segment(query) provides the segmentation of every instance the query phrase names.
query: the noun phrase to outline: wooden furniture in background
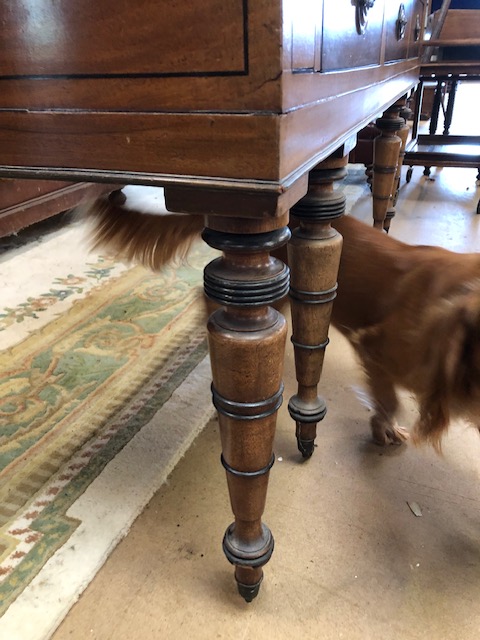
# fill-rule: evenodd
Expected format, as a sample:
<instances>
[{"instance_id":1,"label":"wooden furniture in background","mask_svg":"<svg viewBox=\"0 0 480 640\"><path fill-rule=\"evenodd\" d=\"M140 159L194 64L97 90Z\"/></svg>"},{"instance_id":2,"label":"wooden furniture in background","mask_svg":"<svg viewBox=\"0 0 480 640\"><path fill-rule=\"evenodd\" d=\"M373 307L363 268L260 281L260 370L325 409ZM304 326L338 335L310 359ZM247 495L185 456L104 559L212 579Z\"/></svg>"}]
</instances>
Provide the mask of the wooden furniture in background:
<instances>
[{"instance_id":1,"label":"wooden furniture in background","mask_svg":"<svg viewBox=\"0 0 480 640\"><path fill-rule=\"evenodd\" d=\"M480 82L480 9L448 9L448 3L444 3L434 24L437 28L433 37L423 43L428 52L428 58L422 61L420 81L418 88L412 132L412 138L407 147L404 161L409 167L406 178L409 183L413 166L424 166L424 175L429 176L432 166L445 167L460 167L477 169L477 180L480 180L480 135L450 135L450 128L454 111L456 93L458 84L466 82ZM418 134L419 126L422 110L424 86L433 82L436 84L428 134ZM442 135L437 133L439 113L446 93L448 97L444 115L444 126ZM476 212L480 214L480 201Z\"/></svg>"},{"instance_id":2,"label":"wooden furniture in background","mask_svg":"<svg viewBox=\"0 0 480 640\"><path fill-rule=\"evenodd\" d=\"M341 240L328 222L344 212L344 201L332 188L360 129L383 113L418 82L418 41L424 13L424 1L306 0L193 0L181 3L152 0L77 0L71 3L47 0L35 5L13 0L0 4L0 176L163 186L168 209L205 216L204 240L224 253L204 270L206 294L222 306L209 320L214 403L219 413L222 453L235 521L227 530L222 547L233 566L240 593L249 601L257 594L265 565L273 552L273 536L261 519L265 504L277 412L282 400L281 374L286 333L285 319L269 305L287 294L290 272L280 260L269 257L269 252L287 242L289 213L291 207L302 223L291 246L300 263L292 265L294 311L293 334L299 391L290 404L303 456L312 455L315 426L325 415L325 404L317 392L335 286ZM385 216L396 173L396 161L380 153L374 169L383 174L383 209ZM388 118L393 140L396 125L389 111ZM332 162L327 158L340 148Z\"/></svg>"},{"instance_id":3,"label":"wooden furniture in background","mask_svg":"<svg viewBox=\"0 0 480 640\"><path fill-rule=\"evenodd\" d=\"M104 193L119 188L118 185L112 185L84 183L66 183L62 181L28 180L16 179L0 179L0 237L6 236L17 233L26 227L73 208L84 202L97 198Z\"/></svg>"}]
</instances>

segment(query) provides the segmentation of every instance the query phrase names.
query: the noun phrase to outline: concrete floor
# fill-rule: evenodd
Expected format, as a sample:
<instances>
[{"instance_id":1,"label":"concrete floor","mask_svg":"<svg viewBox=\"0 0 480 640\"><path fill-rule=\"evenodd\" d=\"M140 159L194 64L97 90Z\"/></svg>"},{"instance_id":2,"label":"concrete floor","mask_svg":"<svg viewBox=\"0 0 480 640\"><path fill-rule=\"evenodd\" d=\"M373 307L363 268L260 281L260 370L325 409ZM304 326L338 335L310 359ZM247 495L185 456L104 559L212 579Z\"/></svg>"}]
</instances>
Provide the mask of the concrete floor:
<instances>
[{"instance_id":1,"label":"concrete floor","mask_svg":"<svg viewBox=\"0 0 480 640\"><path fill-rule=\"evenodd\" d=\"M369 442L369 410L358 400L355 387L362 384L361 372L346 341L332 329L321 388L330 409L319 429L316 452L310 461L303 463L296 450L293 426L285 405L280 409L275 447L277 461L272 471L264 520L275 534L276 550L265 570L265 579L258 599L247 605L237 594L232 571L221 550L222 533L231 520L224 472L219 460L220 448L217 421L210 423L117 548L54 635L52 640L94 640L259 639L409 639L476 640L480 632L480 440L476 432L458 423L452 426L441 458L430 449L405 446L382 449ZM409 185L403 183L391 234L412 243L438 244L460 251L480 250L480 217L474 214L480 193L473 170L449 169L431 171L434 181L426 181L418 166ZM292 348L288 341L285 366L286 399L295 392ZM370 221L371 201L368 192L357 202L352 214ZM416 409L405 395L403 425L412 424ZM407 504L415 501L421 507L422 517L415 516Z\"/></svg>"}]
</instances>

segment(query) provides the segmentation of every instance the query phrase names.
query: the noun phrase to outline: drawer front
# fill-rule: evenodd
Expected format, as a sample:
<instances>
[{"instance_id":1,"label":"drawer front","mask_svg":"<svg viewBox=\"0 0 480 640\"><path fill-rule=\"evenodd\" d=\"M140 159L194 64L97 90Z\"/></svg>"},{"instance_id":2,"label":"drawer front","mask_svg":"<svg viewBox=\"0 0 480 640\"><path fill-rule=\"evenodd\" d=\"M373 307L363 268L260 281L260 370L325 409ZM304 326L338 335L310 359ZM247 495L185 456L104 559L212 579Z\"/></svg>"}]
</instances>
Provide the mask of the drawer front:
<instances>
[{"instance_id":1,"label":"drawer front","mask_svg":"<svg viewBox=\"0 0 480 640\"><path fill-rule=\"evenodd\" d=\"M351 0L336 0L336 2L325 2L324 8L322 59L322 71L331 71L379 64L381 57L382 32L384 5L383 0L376 0L374 6L366 11L365 24L358 24L358 9Z\"/></svg>"},{"instance_id":2,"label":"drawer front","mask_svg":"<svg viewBox=\"0 0 480 640\"><path fill-rule=\"evenodd\" d=\"M320 58L319 54L321 45L322 22L323 10L323 0L316 0L313 2L310 0L296 0L293 7L287 3L287 6L290 10L290 14L287 13L287 24L289 18L291 23L292 43L291 47L292 51L292 69L295 71L316 71L320 70Z\"/></svg>"},{"instance_id":3,"label":"drawer front","mask_svg":"<svg viewBox=\"0 0 480 640\"><path fill-rule=\"evenodd\" d=\"M175 0L98 0L43 0L39 2L25 2L21 0L10 0L0 3L1 36L0 41L0 77L57 77L153 75L237 74L246 72L246 0L203 0L199 2L179 2ZM189 45L179 47L179 41Z\"/></svg>"},{"instance_id":4,"label":"drawer front","mask_svg":"<svg viewBox=\"0 0 480 640\"><path fill-rule=\"evenodd\" d=\"M418 55L418 46L414 43L419 40L422 11L422 3L417 0L404 0L403 2L387 1L385 12L385 31L386 35L385 56L385 61L387 62L404 59Z\"/></svg>"},{"instance_id":5,"label":"drawer front","mask_svg":"<svg viewBox=\"0 0 480 640\"><path fill-rule=\"evenodd\" d=\"M409 26L410 36L409 34L410 39L408 53L409 58L413 58L418 57L421 53L422 48L419 43L423 36L423 31L422 31L426 13L426 6L427 0L415 0L413 8L412 20Z\"/></svg>"}]
</instances>

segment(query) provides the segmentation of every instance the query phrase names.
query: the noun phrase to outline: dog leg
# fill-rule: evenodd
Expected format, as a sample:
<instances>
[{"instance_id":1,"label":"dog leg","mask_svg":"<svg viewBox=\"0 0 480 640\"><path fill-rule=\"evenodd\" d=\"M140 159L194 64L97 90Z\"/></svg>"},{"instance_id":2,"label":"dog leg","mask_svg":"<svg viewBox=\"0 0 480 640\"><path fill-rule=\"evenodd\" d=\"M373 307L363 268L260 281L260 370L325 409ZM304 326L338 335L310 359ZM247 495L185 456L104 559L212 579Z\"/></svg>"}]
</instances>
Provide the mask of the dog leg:
<instances>
[{"instance_id":1,"label":"dog leg","mask_svg":"<svg viewBox=\"0 0 480 640\"><path fill-rule=\"evenodd\" d=\"M391 444L402 444L408 439L409 435L407 430L397 424L395 417L399 404L397 395L393 384L384 371L371 364L364 367L367 374L369 387L372 395L375 413L371 419L370 423L373 441L380 446L385 446Z\"/></svg>"}]
</instances>

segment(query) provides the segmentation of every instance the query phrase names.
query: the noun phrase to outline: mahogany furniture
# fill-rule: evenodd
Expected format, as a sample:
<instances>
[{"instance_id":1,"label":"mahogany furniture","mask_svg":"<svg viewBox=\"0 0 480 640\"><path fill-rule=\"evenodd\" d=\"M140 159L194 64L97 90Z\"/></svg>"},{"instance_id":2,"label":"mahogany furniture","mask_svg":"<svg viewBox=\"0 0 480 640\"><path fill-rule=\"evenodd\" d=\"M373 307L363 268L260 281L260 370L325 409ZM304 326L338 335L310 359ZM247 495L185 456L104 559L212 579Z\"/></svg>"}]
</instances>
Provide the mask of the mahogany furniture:
<instances>
[{"instance_id":1,"label":"mahogany furniture","mask_svg":"<svg viewBox=\"0 0 480 640\"><path fill-rule=\"evenodd\" d=\"M118 189L118 186L111 185L83 183L68 183L60 181L9 179L0 179L0 237L18 233L22 229L30 225L73 208L83 202L99 196L104 192Z\"/></svg>"},{"instance_id":2,"label":"mahogany furniture","mask_svg":"<svg viewBox=\"0 0 480 640\"><path fill-rule=\"evenodd\" d=\"M257 594L265 565L273 552L273 536L261 519L265 504L277 412L282 400L282 365L287 328L283 316L269 306L284 296L289 288L289 268L268 253L289 240L289 209L301 220L291 242L293 331L299 388L290 405L303 455L311 456L316 425L325 415L325 404L317 393L342 242L328 222L344 212L344 199L332 186L341 177L357 131L385 111L376 164L376 223L382 226L393 188L399 148L399 105L389 108L418 82L418 41L424 13L423 0L316 0L193 0L181 3L170 0L78 0L74 2L10 0L0 4L0 176L164 186L168 209L205 216L204 240L224 253L204 270L206 294L221 305L209 322L213 401L219 413L223 457L235 520L225 534L223 548L233 566L240 593L249 601Z\"/></svg>"}]
</instances>

